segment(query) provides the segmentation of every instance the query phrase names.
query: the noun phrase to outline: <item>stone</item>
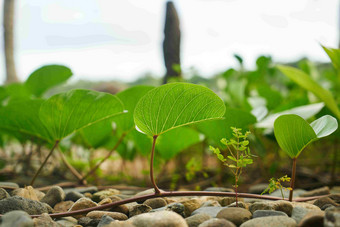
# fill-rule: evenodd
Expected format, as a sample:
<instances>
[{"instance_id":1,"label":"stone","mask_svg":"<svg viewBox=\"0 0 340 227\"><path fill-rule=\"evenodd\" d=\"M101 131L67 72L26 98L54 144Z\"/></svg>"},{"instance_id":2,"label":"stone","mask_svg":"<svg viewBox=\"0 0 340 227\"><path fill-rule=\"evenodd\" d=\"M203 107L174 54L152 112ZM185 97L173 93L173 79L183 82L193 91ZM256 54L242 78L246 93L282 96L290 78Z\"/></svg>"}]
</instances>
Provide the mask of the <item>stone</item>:
<instances>
[{"instance_id":1,"label":"stone","mask_svg":"<svg viewBox=\"0 0 340 227\"><path fill-rule=\"evenodd\" d=\"M321 209L319 207L309 203L305 202L291 202L291 203L293 207L293 208L298 207L302 207L309 210L318 210L320 211Z\"/></svg>"},{"instance_id":2,"label":"stone","mask_svg":"<svg viewBox=\"0 0 340 227\"><path fill-rule=\"evenodd\" d=\"M0 200L0 214L4 214L10 211L17 210L22 210L26 212L31 215L37 214L48 213L49 209L42 203L38 201L32 200L17 196L16 196L11 197L6 199Z\"/></svg>"},{"instance_id":3,"label":"stone","mask_svg":"<svg viewBox=\"0 0 340 227\"><path fill-rule=\"evenodd\" d=\"M97 226L98 227L104 227L110 224L110 223L115 221L112 217L105 215L103 215L101 219L100 220L100 221Z\"/></svg>"},{"instance_id":4,"label":"stone","mask_svg":"<svg viewBox=\"0 0 340 227\"><path fill-rule=\"evenodd\" d=\"M54 213L66 212L71 208L74 203L73 201L63 201L58 203L54 206L53 210L54 208Z\"/></svg>"},{"instance_id":5,"label":"stone","mask_svg":"<svg viewBox=\"0 0 340 227\"><path fill-rule=\"evenodd\" d=\"M300 222L307 213L311 211L312 210L302 207L294 207L292 211L291 219L292 217L296 222L298 225Z\"/></svg>"},{"instance_id":6,"label":"stone","mask_svg":"<svg viewBox=\"0 0 340 227\"><path fill-rule=\"evenodd\" d=\"M236 207L245 208L246 210L247 207L245 203L240 201L239 200L237 205L236 206L236 202L230 204L226 207Z\"/></svg>"},{"instance_id":7,"label":"stone","mask_svg":"<svg viewBox=\"0 0 340 227\"><path fill-rule=\"evenodd\" d=\"M142 214L142 213L146 213L152 210L153 209L149 206L144 204L139 204L135 205L129 208L129 217L131 217Z\"/></svg>"},{"instance_id":8,"label":"stone","mask_svg":"<svg viewBox=\"0 0 340 227\"><path fill-rule=\"evenodd\" d=\"M243 223L240 227L296 227L296 223L294 219L288 217L280 216L268 216L270 217L265 217L255 218Z\"/></svg>"},{"instance_id":9,"label":"stone","mask_svg":"<svg viewBox=\"0 0 340 227\"><path fill-rule=\"evenodd\" d=\"M53 207L58 203L64 200L65 198L65 194L63 190L60 186L54 186L50 188L45 195L40 201L48 204L52 207Z\"/></svg>"},{"instance_id":10,"label":"stone","mask_svg":"<svg viewBox=\"0 0 340 227\"><path fill-rule=\"evenodd\" d=\"M265 217L270 216L284 216L288 217L289 216L285 213L281 211L269 210L256 210L253 214L253 218Z\"/></svg>"},{"instance_id":11,"label":"stone","mask_svg":"<svg viewBox=\"0 0 340 227\"><path fill-rule=\"evenodd\" d=\"M259 184L253 185L249 187L248 192L252 194L261 194L268 186L268 184L264 183Z\"/></svg>"},{"instance_id":12,"label":"stone","mask_svg":"<svg viewBox=\"0 0 340 227\"><path fill-rule=\"evenodd\" d=\"M93 195L91 193L87 192L83 193L84 196L88 198L92 199Z\"/></svg>"},{"instance_id":13,"label":"stone","mask_svg":"<svg viewBox=\"0 0 340 227\"><path fill-rule=\"evenodd\" d=\"M223 209L225 208L222 207L201 207L199 208L194 211L193 211L191 215L194 215L202 213L208 214L211 218L216 218L217 214Z\"/></svg>"},{"instance_id":14,"label":"stone","mask_svg":"<svg viewBox=\"0 0 340 227\"><path fill-rule=\"evenodd\" d=\"M238 226L252 218L252 213L247 210L243 208L233 207L229 208L225 208L220 211L217 215L216 217L218 218L222 218L232 222L237 226Z\"/></svg>"},{"instance_id":15,"label":"stone","mask_svg":"<svg viewBox=\"0 0 340 227\"><path fill-rule=\"evenodd\" d=\"M323 187L309 191L306 192L300 195L300 197L311 197L315 196L326 195L330 194L330 190L328 186L324 186L326 187Z\"/></svg>"},{"instance_id":16,"label":"stone","mask_svg":"<svg viewBox=\"0 0 340 227\"><path fill-rule=\"evenodd\" d=\"M73 190L74 191L69 191L66 195L64 200L67 201L71 201L75 202L79 199L85 197L84 195L77 191Z\"/></svg>"},{"instance_id":17,"label":"stone","mask_svg":"<svg viewBox=\"0 0 340 227\"><path fill-rule=\"evenodd\" d=\"M0 182L0 188L4 187L8 187L16 189L17 188L19 188L19 185L17 183L9 182Z\"/></svg>"},{"instance_id":18,"label":"stone","mask_svg":"<svg viewBox=\"0 0 340 227\"><path fill-rule=\"evenodd\" d=\"M85 216L93 219L101 219L102 217L102 216L106 215L114 219L115 220L126 220L129 218L124 214L116 212L104 211L91 211Z\"/></svg>"},{"instance_id":19,"label":"stone","mask_svg":"<svg viewBox=\"0 0 340 227\"><path fill-rule=\"evenodd\" d=\"M143 204L150 206L153 209L155 209L166 206L167 205L167 201L166 203L165 199L161 198L154 198L150 199L147 199L146 202L145 200Z\"/></svg>"},{"instance_id":20,"label":"stone","mask_svg":"<svg viewBox=\"0 0 340 227\"><path fill-rule=\"evenodd\" d=\"M100 220L101 219L92 219L88 217L81 217L80 219L79 217L78 224L82 226L87 227L97 226L99 224Z\"/></svg>"},{"instance_id":21,"label":"stone","mask_svg":"<svg viewBox=\"0 0 340 227\"><path fill-rule=\"evenodd\" d=\"M79 227L79 225L77 225L78 221L78 220L72 217L64 217L60 219L61 220L56 221L60 226L65 227L77 227L75 226Z\"/></svg>"},{"instance_id":22,"label":"stone","mask_svg":"<svg viewBox=\"0 0 340 227\"><path fill-rule=\"evenodd\" d=\"M189 217L193 211L199 208L200 208L201 203L199 199L193 198L194 199L189 199L182 202L181 202L184 206L184 211L185 217Z\"/></svg>"},{"instance_id":23,"label":"stone","mask_svg":"<svg viewBox=\"0 0 340 227\"><path fill-rule=\"evenodd\" d=\"M65 189L64 191L66 194L71 191L76 191L82 194L89 193L93 194L94 193L98 192L98 188L95 186L91 186L89 187L82 187L69 189Z\"/></svg>"},{"instance_id":24,"label":"stone","mask_svg":"<svg viewBox=\"0 0 340 227\"><path fill-rule=\"evenodd\" d=\"M324 225L324 227L335 227L340 226L340 208L338 207L333 207L325 210Z\"/></svg>"},{"instance_id":25,"label":"stone","mask_svg":"<svg viewBox=\"0 0 340 227\"><path fill-rule=\"evenodd\" d=\"M30 216L29 215L29 214L23 211L17 210L13 211L8 212L2 216L2 220L1 227L14 227L12 226L19 227L32 227L34 226L34 222Z\"/></svg>"},{"instance_id":26,"label":"stone","mask_svg":"<svg viewBox=\"0 0 340 227\"><path fill-rule=\"evenodd\" d=\"M61 226L54 221L52 219L48 214L45 213L43 214L37 218L32 219L34 220L34 226L45 227L59 227Z\"/></svg>"},{"instance_id":27,"label":"stone","mask_svg":"<svg viewBox=\"0 0 340 227\"><path fill-rule=\"evenodd\" d=\"M293 192L293 198L300 197L300 195L306 192L306 190L300 189L295 189ZM278 189L273 192L269 194L271 195L269 196L273 196L282 198L282 195L280 190ZM284 199L285 198L289 198L290 191L288 190L283 190Z\"/></svg>"},{"instance_id":28,"label":"stone","mask_svg":"<svg viewBox=\"0 0 340 227\"><path fill-rule=\"evenodd\" d=\"M104 226L107 227L135 227L137 226L133 225L131 221L115 221L113 222L112 222L108 225Z\"/></svg>"},{"instance_id":29,"label":"stone","mask_svg":"<svg viewBox=\"0 0 340 227\"><path fill-rule=\"evenodd\" d=\"M340 204L336 203L334 200L327 196L323 197L322 197L316 200L313 204L314 205L318 206L321 210L324 206L325 208L325 205L332 205L336 207L336 206L340 206Z\"/></svg>"},{"instance_id":30,"label":"stone","mask_svg":"<svg viewBox=\"0 0 340 227\"><path fill-rule=\"evenodd\" d=\"M218 201L214 200L210 200L203 202L201 205L201 207L221 207L220 203Z\"/></svg>"},{"instance_id":31,"label":"stone","mask_svg":"<svg viewBox=\"0 0 340 227\"><path fill-rule=\"evenodd\" d=\"M11 194L13 196L18 196L28 199L32 200L39 201L39 200L33 187L29 186L28 186L24 188L19 188L12 191Z\"/></svg>"},{"instance_id":32,"label":"stone","mask_svg":"<svg viewBox=\"0 0 340 227\"><path fill-rule=\"evenodd\" d=\"M213 218L211 219L210 219L204 222L197 227L235 227L237 226L233 223L225 219Z\"/></svg>"},{"instance_id":33,"label":"stone","mask_svg":"<svg viewBox=\"0 0 340 227\"><path fill-rule=\"evenodd\" d=\"M0 200L5 199L10 197L9 193L4 189L2 188L0 188Z\"/></svg>"},{"instance_id":34,"label":"stone","mask_svg":"<svg viewBox=\"0 0 340 227\"><path fill-rule=\"evenodd\" d=\"M209 187L204 190L204 191L219 192L233 192L235 191L231 188L219 187Z\"/></svg>"},{"instance_id":35,"label":"stone","mask_svg":"<svg viewBox=\"0 0 340 227\"><path fill-rule=\"evenodd\" d=\"M79 210L92 207L96 207L97 205L97 203L96 203L91 200L87 198L81 198L75 202L70 208L68 211L72 211ZM79 218L85 216L83 215L74 215L74 217Z\"/></svg>"},{"instance_id":36,"label":"stone","mask_svg":"<svg viewBox=\"0 0 340 227\"><path fill-rule=\"evenodd\" d=\"M223 197L220 201L221 206L227 206L235 202L236 202L236 198L234 197ZM242 198L238 198L238 202L244 202L244 199Z\"/></svg>"},{"instance_id":37,"label":"stone","mask_svg":"<svg viewBox=\"0 0 340 227\"><path fill-rule=\"evenodd\" d=\"M325 214L325 212L323 211L311 211L307 213L300 222L299 225L299 227L318 227L323 226L323 222Z\"/></svg>"},{"instance_id":38,"label":"stone","mask_svg":"<svg viewBox=\"0 0 340 227\"><path fill-rule=\"evenodd\" d=\"M110 189L112 188L105 190L94 193L92 199L93 201L98 202L102 200L111 196L113 196L121 193L119 192L121 191L114 189Z\"/></svg>"},{"instance_id":39,"label":"stone","mask_svg":"<svg viewBox=\"0 0 340 227\"><path fill-rule=\"evenodd\" d=\"M170 211L172 211L182 216L183 217L185 217L185 206L181 203L173 203L168 205L167 205L165 209L165 210Z\"/></svg>"},{"instance_id":40,"label":"stone","mask_svg":"<svg viewBox=\"0 0 340 227\"><path fill-rule=\"evenodd\" d=\"M160 211L158 212L146 213L135 216L130 219L134 226L137 227L188 227L187 223L186 222L183 217L176 213L171 211Z\"/></svg>"},{"instance_id":41,"label":"stone","mask_svg":"<svg viewBox=\"0 0 340 227\"><path fill-rule=\"evenodd\" d=\"M127 215L129 215L129 209L127 205L125 204L120 205L115 207L110 208L109 211L111 211L123 213ZM116 196L111 196L110 198L112 202L114 202L122 200L120 197Z\"/></svg>"},{"instance_id":42,"label":"stone","mask_svg":"<svg viewBox=\"0 0 340 227\"><path fill-rule=\"evenodd\" d=\"M264 201L262 202L256 202L250 205L249 206L249 211L253 213L257 210L273 210L285 212L288 216L291 216L293 208L292 204L290 203L291 202L279 200L281 201L269 202Z\"/></svg>"},{"instance_id":43,"label":"stone","mask_svg":"<svg viewBox=\"0 0 340 227\"><path fill-rule=\"evenodd\" d=\"M98 203L99 207L101 205L112 203L112 200L110 198L106 198L102 200Z\"/></svg>"},{"instance_id":44,"label":"stone","mask_svg":"<svg viewBox=\"0 0 340 227\"><path fill-rule=\"evenodd\" d=\"M193 215L189 217L185 218L185 220L187 223L189 227L196 227L200 224L207 220L211 219L211 217L207 214L201 213L199 214Z\"/></svg>"},{"instance_id":45,"label":"stone","mask_svg":"<svg viewBox=\"0 0 340 227\"><path fill-rule=\"evenodd\" d=\"M40 191L36 189L34 189L34 191L38 199L39 202L45 195L45 193Z\"/></svg>"}]
</instances>

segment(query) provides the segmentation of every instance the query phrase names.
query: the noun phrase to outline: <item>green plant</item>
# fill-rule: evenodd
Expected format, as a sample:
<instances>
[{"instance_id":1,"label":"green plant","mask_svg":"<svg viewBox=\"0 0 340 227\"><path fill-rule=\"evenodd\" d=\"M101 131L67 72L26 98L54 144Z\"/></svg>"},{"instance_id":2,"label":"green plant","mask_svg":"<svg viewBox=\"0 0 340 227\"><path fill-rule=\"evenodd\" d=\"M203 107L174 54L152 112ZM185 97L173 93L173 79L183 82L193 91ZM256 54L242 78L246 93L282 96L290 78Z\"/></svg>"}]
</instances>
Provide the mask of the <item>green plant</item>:
<instances>
[{"instance_id":1,"label":"green plant","mask_svg":"<svg viewBox=\"0 0 340 227\"><path fill-rule=\"evenodd\" d=\"M182 126L196 123L208 120L212 120L222 118L225 112L225 106L222 100L213 92L209 89L203 86L185 83L170 83L151 90L144 96L138 102L134 112L134 121L139 130L153 138L151 153L150 170L150 178L156 194L160 194L160 190L156 185L153 174L153 168L154 154L157 138L163 134L171 130Z\"/></svg>"},{"instance_id":2,"label":"green plant","mask_svg":"<svg viewBox=\"0 0 340 227\"><path fill-rule=\"evenodd\" d=\"M286 175L285 176L275 179L276 178L272 178L269 180L269 184L267 188L261 193L261 195L268 192L269 194L276 190L277 189L279 189L281 193L282 199L284 199L283 189L286 190L291 190L293 189L289 187L285 187L280 183L285 182L290 182L291 178Z\"/></svg>"},{"instance_id":3,"label":"green plant","mask_svg":"<svg viewBox=\"0 0 340 227\"><path fill-rule=\"evenodd\" d=\"M290 191L289 200L292 201L296 170L296 160L302 151L307 145L316 140L329 135L335 131L338 127L337 121L334 117L327 115L320 118L309 124L302 118L297 115L290 114L288 115L283 115L277 118L274 123L274 133L277 141L282 150L286 152L293 160L292 172L291 183L290 187L292 190Z\"/></svg>"},{"instance_id":4,"label":"green plant","mask_svg":"<svg viewBox=\"0 0 340 227\"><path fill-rule=\"evenodd\" d=\"M218 148L211 147L210 145L210 149L225 166L229 167L230 171L233 173L235 181L235 185L233 185L236 195L236 206L238 206L238 195L237 197L238 189L237 191L238 186L238 182L241 175L244 167L253 163L252 157L256 157L250 153L249 144L249 140L246 139L250 133L248 130L245 134L242 133L242 129L238 128L231 127L233 134L234 138L229 140L225 139L226 138L221 139L221 143L228 147L229 154L226 159Z\"/></svg>"}]
</instances>

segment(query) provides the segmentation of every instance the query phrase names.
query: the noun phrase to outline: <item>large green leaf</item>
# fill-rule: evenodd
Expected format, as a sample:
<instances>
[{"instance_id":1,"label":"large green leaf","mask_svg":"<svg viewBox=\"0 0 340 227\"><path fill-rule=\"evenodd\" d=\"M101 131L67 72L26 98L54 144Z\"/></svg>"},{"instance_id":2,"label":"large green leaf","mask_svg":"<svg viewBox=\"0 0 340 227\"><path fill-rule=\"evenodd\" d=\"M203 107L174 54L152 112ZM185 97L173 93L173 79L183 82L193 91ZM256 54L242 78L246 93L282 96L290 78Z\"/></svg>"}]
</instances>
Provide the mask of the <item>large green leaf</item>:
<instances>
[{"instance_id":1,"label":"large green leaf","mask_svg":"<svg viewBox=\"0 0 340 227\"><path fill-rule=\"evenodd\" d=\"M44 100L33 100L25 99L21 100L17 99L11 102L6 106L0 108L0 128L10 131L14 133L21 133L29 138L34 137L39 138L46 141L51 141L52 139L50 134L39 118L39 110Z\"/></svg>"},{"instance_id":2,"label":"large green leaf","mask_svg":"<svg viewBox=\"0 0 340 227\"><path fill-rule=\"evenodd\" d=\"M68 68L64 66L60 65L48 65L40 68L33 72L28 78L25 83L26 87L31 91L31 93L37 97L40 97L43 93L49 89L66 81L72 76L72 71Z\"/></svg>"},{"instance_id":3,"label":"large green leaf","mask_svg":"<svg viewBox=\"0 0 340 227\"><path fill-rule=\"evenodd\" d=\"M71 90L71 91L55 95L51 97L41 105L39 115L41 120L51 133L54 140L60 140L65 137L78 130L99 122L105 120L123 113L124 109L123 105L119 99L112 95L105 93L88 90Z\"/></svg>"},{"instance_id":4,"label":"large green leaf","mask_svg":"<svg viewBox=\"0 0 340 227\"><path fill-rule=\"evenodd\" d=\"M86 145L96 149L102 146L104 146L109 139L112 138L113 134L112 121L111 119L107 119L91 125L82 129L79 131L82 137L85 141Z\"/></svg>"},{"instance_id":5,"label":"large green leaf","mask_svg":"<svg viewBox=\"0 0 340 227\"><path fill-rule=\"evenodd\" d=\"M232 108L227 107L224 119L220 120L208 121L200 123L197 126L199 130L203 133L209 138L213 140L216 146L221 146L220 140L223 138L229 139L233 137L231 127L242 128L244 131L248 129L250 125L256 123L256 118L250 113L240 109Z\"/></svg>"},{"instance_id":6,"label":"large green leaf","mask_svg":"<svg viewBox=\"0 0 340 227\"><path fill-rule=\"evenodd\" d=\"M300 70L292 67L286 66L281 66L283 65L279 66L278 65L279 70L284 74L303 88L313 93L322 100L329 109L334 113L336 117L340 120L340 111L335 100L330 92L322 87L310 77L307 74Z\"/></svg>"},{"instance_id":7,"label":"large green leaf","mask_svg":"<svg viewBox=\"0 0 340 227\"><path fill-rule=\"evenodd\" d=\"M140 100L135 108L134 119L136 126L145 133L152 136L162 134L174 128L207 120L218 119L223 117L225 110L225 106L222 100L213 92L209 89L203 86L185 83L170 83L151 90L144 96Z\"/></svg>"},{"instance_id":8,"label":"large green leaf","mask_svg":"<svg viewBox=\"0 0 340 227\"><path fill-rule=\"evenodd\" d=\"M191 128L185 127L181 127L170 131L159 138L157 142L157 148L158 152L163 159L168 160L172 158L177 154L183 150L195 144L200 142L200 138L199 133L195 130Z\"/></svg>"},{"instance_id":9,"label":"large green leaf","mask_svg":"<svg viewBox=\"0 0 340 227\"><path fill-rule=\"evenodd\" d=\"M307 145L313 141L331 134L337 129L338 125L336 119L328 115L322 117L313 122L310 126L304 119L297 115L289 114L291 115L283 115L277 118L274 123L274 130L275 136L280 147L292 158L297 158L301 152Z\"/></svg>"},{"instance_id":10,"label":"large green leaf","mask_svg":"<svg viewBox=\"0 0 340 227\"><path fill-rule=\"evenodd\" d=\"M154 88L153 86L134 86L116 94L117 97L121 100L124 105L125 109L125 110L129 111L126 114L118 116L115 120L115 121L117 125L117 129L122 132L125 132L129 130L134 127L134 124L133 113L137 103L138 103L139 99L143 97L147 92Z\"/></svg>"}]
</instances>

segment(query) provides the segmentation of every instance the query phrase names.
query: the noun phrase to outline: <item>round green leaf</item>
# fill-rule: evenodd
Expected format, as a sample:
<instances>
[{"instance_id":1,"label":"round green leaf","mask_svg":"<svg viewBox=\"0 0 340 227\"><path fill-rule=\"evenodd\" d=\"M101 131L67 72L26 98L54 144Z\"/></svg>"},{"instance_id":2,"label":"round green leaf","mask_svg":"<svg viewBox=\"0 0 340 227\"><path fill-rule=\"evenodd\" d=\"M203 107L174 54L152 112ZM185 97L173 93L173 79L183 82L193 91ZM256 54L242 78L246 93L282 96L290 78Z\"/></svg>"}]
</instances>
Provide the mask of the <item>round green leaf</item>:
<instances>
[{"instance_id":1,"label":"round green leaf","mask_svg":"<svg viewBox=\"0 0 340 227\"><path fill-rule=\"evenodd\" d=\"M51 133L54 140L60 140L65 137L78 130L91 125L123 113L124 109L123 105L120 100L116 97L107 93L88 90L71 90L71 91L54 95L42 104L40 110L39 115L42 122Z\"/></svg>"},{"instance_id":2,"label":"round green leaf","mask_svg":"<svg viewBox=\"0 0 340 227\"><path fill-rule=\"evenodd\" d=\"M282 150L286 152L291 158L297 158L301 151L311 142L317 138L317 136L313 129L304 119L297 115L290 114L288 115L282 115L275 120L274 125L274 133L277 141Z\"/></svg>"},{"instance_id":3,"label":"round green leaf","mask_svg":"<svg viewBox=\"0 0 340 227\"><path fill-rule=\"evenodd\" d=\"M151 90L144 96L138 102L134 112L134 120L137 127L143 132L152 136L162 134L174 128L207 120L222 118L225 111L225 106L222 100L213 92L209 89L203 86L185 83L170 83Z\"/></svg>"},{"instance_id":4,"label":"round green leaf","mask_svg":"<svg viewBox=\"0 0 340 227\"><path fill-rule=\"evenodd\" d=\"M31 92L33 94L37 97L39 97L46 91L51 88L64 82L69 79L72 75L72 71L68 68L64 66L60 65L48 65L40 68L34 71L28 78L25 83L26 86Z\"/></svg>"}]
</instances>

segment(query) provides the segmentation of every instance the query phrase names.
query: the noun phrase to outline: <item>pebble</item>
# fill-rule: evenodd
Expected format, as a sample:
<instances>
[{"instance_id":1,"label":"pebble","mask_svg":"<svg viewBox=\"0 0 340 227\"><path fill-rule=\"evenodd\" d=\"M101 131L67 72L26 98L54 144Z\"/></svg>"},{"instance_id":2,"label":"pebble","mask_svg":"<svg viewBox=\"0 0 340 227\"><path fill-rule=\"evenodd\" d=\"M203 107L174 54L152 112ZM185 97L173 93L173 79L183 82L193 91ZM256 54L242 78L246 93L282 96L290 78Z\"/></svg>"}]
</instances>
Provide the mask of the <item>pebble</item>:
<instances>
[{"instance_id":1,"label":"pebble","mask_svg":"<svg viewBox=\"0 0 340 227\"><path fill-rule=\"evenodd\" d=\"M230 208L225 208L220 211L217 215L216 217L218 218L222 218L232 222L237 226L238 226L252 218L252 213L247 210L243 208L232 207Z\"/></svg>"},{"instance_id":2,"label":"pebble","mask_svg":"<svg viewBox=\"0 0 340 227\"><path fill-rule=\"evenodd\" d=\"M77 223L80 225L85 227L96 226L99 224L100 220L101 219L92 219L88 217L82 217L80 218L79 218Z\"/></svg>"},{"instance_id":3,"label":"pebble","mask_svg":"<svg viewBox=\"0 0 340 227\"><path fill-rule=\"evenodd\" d=\"M19 210L14 210L16 211L11 211L3 215L1 219L2 219L1 227L14 227L12 226L19 227L32 227L34 226L34 222L33 220L29 215L29 214L23 211Z\"/></svg>"},{"instance_id":4,"label":"pebble","mask_svg":"<svg viewBox=\"0 0 340 227\"><path fill-rule=\"evenodd\" d=\"M294 219L288 217L280 216L272 216L268 217L262 217L249 220L243 223L240 227L296 227L296 223Z\"/></svg>"},{"instance_id":5,"label":"pebble","mask_svg":"<svg viewBox=\"0 0 340 227\"><path fill-rule=\"evenodd\" d=\"M340 226L340 208L338 207L333 207L325 210L324 225L324 227L335 227Z\"/></svg>"},{"instance_id":6,"label":"pebble","mask_svg":"<svg viewBox=\"0 0 340 227\"><path fill-rule=\"evenodd\" d=\"M45 213L40 216L41 217L35 218L33 219L34 223L34 226L45 227L59 227L61 226L54 221L52 219L47 213Z\"/></svg>"},{"instance_id":7,"label":"pebble","mask_svg":"<svg viewBox=\"0 0 340 227\"><path fill-rule=\"evenodd\" d=\"M314 205L318 206L319 208L323 210L327 208L327 207L324 206L331 205L336 206L334 207L340 206L340 204L335 202L331 197L327 196L324 197L322 197L316 200L313 204Z\"/></svg>"},{"instance_id":8,"label":"pebble","mask_svg":"<svg viewBox=\"0 0 340 227\"><path fill-rule=\"evenodd\" d=\"M55 221L59 224L61 225L59 226L66 227L75 227L80 225L77 225L78 221L78 220L72 217L64 217L60 219L61 220Z\"/></svg>"},{"instance_id":9,"label":"pebble","mask_svg":"<svg viewBox=\"0 0 340 227\"><path fill-rule=\"evenodd\" d=\"M196 214L191 216L187 218L185 218L185 220L189 227L196 227L205 221L211 219L210 215L203 213L199 213L201 214Z\"/></svg>"},{"instance_id":10,"label":"pebble","mask_svg":"<svg viewBox=\"0 0 340 227\"><path fill-rule=\"evenodd\" d=\"M46 194L40 201L48 204L52 207L53 207L58 203L64 200L65 198L65 194L63 190L60 186L53 186L48 190Z\"/></svg>"},{"instance_id":11,"label":"pebble","mask_svg":"<svg viewBox=\"0 0 340 227\"><path fill-rule=\"evenodd\" d=\"M85 197L82 193L81 193L77 191L73 190L71 191L67 193L66 192L65 201L71 201L75 202L79 199Z\"/></svg>"},{"instance_id":12,"label":"pebble","mask_svg":"<svg viewBox=\"0 0 340 227\"><path fill-rule=\"evenodd\" d=\"M236 202L236 201L235 197L225 197L221 199L220 202L221 206L227 206L235 202ZM238 202L244 202L244 199L242 198L238 198Z\"/></svg>"},{"instance_id":13,"label":"pebble","mask_svg":"<svg viewBox=\"0 0 340 227\"><path fill-rule=\"evenodd\" d=\"M82 187L70 189L65 189L64 191L66 194L71 191L76 191L82 194L89 193L93 194L94 193L98 192L98 188L95 186L91 186L89 187Z\"/></svg>"},{"instance_id":14,"label":"pebble","mask_svg":"<svg viewBox=\"0 0 340 227\"><path fill-rule=\"evenodd\" d=\"M0 214L4 214L10 211L17 210L22 210L26 212L31 215L36 214L48 213L50 211L49 210L46 205L38 201L28 199L17 196L16 196L11 197L6 199L0 200Z\"/></svg>"},{"instance_id":15,"label":"pebble","mask_svg":"<svg viewBox=\"0 0 340 227\"><path fill-rule=\"evenodd\" d=\"M279 200L281 201L269 202L264 201L262 202L256 202L250 205L249 206L249 211L253 213L257 210L273 210L285 212L288 216L291 216L293 208L292 204L290 203L291 202Z\"/></svg>"},{"instance_id":16,"label":"pebble","mask_svg":"<svg viewBox=\"0 0 340 227\"><path fill-rule=\"evenodd\" d=\"M161 198L153 198L151 199L147 199L146 202L145 200L143 204L150 206L153 209L155 209L163 207L167 205L167 203L165 199Z\"/></svg>"},{"instance_id":17,"label":"pebble","mask_svg":"<svg viewBox=\"0 0 340 227\"><path fill-rule=\"evenodd\" d=\"M193 211L199 208L200 208L201 202L199 199L193 198L194 199L189 199L182 202L181 202L184 206L184 211L185 217L189 217Z\"/></svg>"},{"instance_id":18,"label":"pebble","mask_svg":"<svg viewBox=\"0 0 340 227\"><path fill-rule=\"evenodd\" d=\"M34 191L39 201L45 196L45 193L40 191L36 189L34 189Z\"/></svg>"},{"instance_id":19,"label":"pebble","mask_svg":"<svg viewBox=\"0 0 340 227\"><path fill-rule=\"evenodd\" d=\"M281 211L269 210L256 210L253 214L253 218L265 217L270 216L284 216L288 217L289 216L285 213Z\"/></svg>"},{"instance_id":20,"label":"pebble","mask_svg":"<svg viewBox=\"0 0 340 227\"><path fill-rule=\"evenodd\" d=\"M70 208L68 211L72 211L88 208L97 206L97 203L96 203L91 200L87 198L81 198L75 202ZM73 217L79 218L85 216L83 215L76 215Z\"/></svg>"},{"instance_id":21,"label":"pebble","mask_svg":"<svg viewBox=\"0 0 340 227\"><path fill-rule=\"evenodd\" d=\"M125 204L120 205L115 207L110 208L109 211L111 211L123 213L127 215L129 215L129 209L127 205ZM111 196L110 198L112 202L114 202L122 200L122 199L117 196Z\"/></svg>"},{"instance_id":22,"label":"pebble","mask_svg":"<svg viewBox=\"0 0 340 227\"><path fill-rule=\"evenodd\" d=\"M9 182L0 182L0 188L5 187L19 188L19 185L17 183Z\"/></svg>"},{"instance_id":23,"label":"pebble","mask_svg":"<svg viewBox=\"0 0 340 227\"><path fill-rule=\"evenodd\" d=\"M130 207L129 210L129 217L131 217L145 213L146 213L152 210L153 209L149 206L144 204L137 204L135 205Z\"/></svg>"},{"instance_id":24,"label":"pebble","mask_svg":"<svg viewBox=\"0 0 340 227\"><path fill-rule=\"evenodd\" d=\"M5 199L10 197L9 193L4 189L2 188L0 188L0 200Z\"/></svg>"},{"instance_id":25,"label":"pebble","mask_svg":"<svg viewBox=\"0 0 340 227\"><path fill-rule=\"evenodd\" d=\"M306 190L300 189L295 189L293 192L293 198L299 197L302 194L306 193ZM282 198L281 192L282 191L278 189L273 192L269 194L271 195L269 196L273 196ZM283 192L284 198L288 198L290 193L290 191L288 190L283 190Z\"/></svg>"},{"instance_id":26,"label":"pebble","mask_svg":"<svg viewBox=\"0 0 340 227\"><path fill-rule=\"evenodd\" d=\"M218 201L214 200L210 200L203 202L201 205L201 207L221 207L220 203Z\"/></svg>"},{"instance_id":27,"label":"pebble","mask_svg":"<svg viewBox=\"0 0 340 227\"><path fill-rule=\"evenodd\" d=\"M211 219L210 219L204 222L197 227L235 227L237 226L233 223L225 219L213 218Z\"/></svg>"},{"instance_id":28,"label":"pebble","mask_svg":"<svg viewBox=\"0 0 340 227\"><path fill-rule=\"evenodd\" d=\"M160 211L158 212L146 213L135 216L130 219L134 226L137 227L188 227L187 223L186 222L183 217L176 213L171 211Z\"/></svg>"},{"instance_id":29,"label":"pebble","mask_svg":"<svg viewBox=\"0 0 340 227\"><path fill-rule=\"evenodd\" d=\"M104 211L91 211L85 216L93 219L100 219L105 215L109 216L114 219L117 220L126 220L129 218L124 214L116 212Z\"/></svg>"},{"instance_id":30,"label":"pebble","mask_svg":"<svg viewBox=\"0 0 340 227\"><path fill-rule=\"evenodd\" d=\"M19 188L12 191L11 194L13 196L18 196L28 199L32 200L39 201L39 200L33 187L29 186L24 188Z\"/></svg>"},{"instance_id":31,"label":"pebble","mask_svg":"<svg viewBox=\"0 0 340 227\"><path fill-rule=\"evenodd\" d=\"M103 215L101 219L100 220L100 221L97 226L98 227L102 227L106 226L115 221L113 218L107 215Z\"/></svg>"},{"instance_id":32,"label":"pebble","mask_svg":"<svg viewBox=\"0 0 340 227\"><path fill-rule=\"evenodd\" d=\"M245 208L246 210L247 206L244 202L240 201L239 200L237 205L236 206L236 202L230 204L226 207L236 207Z\"/></svg>"},{"instance_id":33,"label":"pebble","mask_svg":"<svg viewBox=\"0 0 340 227\"><path fill-rule=\"evenodd\" d=\"M211 218L216 218L217 214L223 209L225 208L222 207L201 207L192 212L192 215L194 215L202 213L208 214Z\"/></svg>"},{"instance_id":34,"label":"pebble","mask_svg":"<svg viewBox=\"0 0 340 227\"><path fill-rule=\"evenodd\" d=\"M292 211L291 219L292 217L296 222L298 225L300 222L303 218L310 210L306 208L302 207L294 207Z\"/></svg>"},{"instance_id":35,"label":"pebble","mask_svg":"<svg viewBox=\"0 0 340 227\"><path fill-rule=\"evenodd\" d=\"M110 198L106 198L102 200L98 203L99 207L101 205L112 203L112 200Z\"/></svg>"},{"instance_id":36,"label":"pebble","mask_svg":"<svg viewBox=\"0 0 340 227\"><path fill-rule=\"evenodd\" d=\"M54 213L66 212L71 208L74 203L73 201L63 201L58 203L54 206L53 210L54 208Z\"/></svg>"},{"instance_id":37,"label":"pebble","mask_svg":"<svg viewBox=\"0 0 340 227\"><path fill-rule=\"evenodd\" d=\"M120 194L120 191L115 189L110 189L112 188L105 190L94 193L92 199L93 201L98 202L106 198L110 198L108 197Z\"/></svg>"},{"instance_id":38,"label":"pebble","mask_svg":"<svg viewBox=\"0 0 340 227\"><path fill-rule=\"evenodd\" d=\"M318 227L323 226L323 222L325 214L324 211L311 211L307 213L299 223L299 227Z\"/></svg>"},{"instance_id":39,"label":"pebble","mask_svg":"<svg viewBox=\"0 0 340 227\"><path fill-rule=\"evenodd\" d=\"M309 191L304 193L299 196L301 197L311 197L315 196L326 195L330 194L330 190L328 186L324 186L326 187L323 187Z\"/></svg>"}]
</instances>

